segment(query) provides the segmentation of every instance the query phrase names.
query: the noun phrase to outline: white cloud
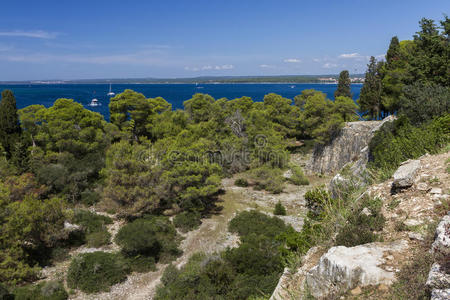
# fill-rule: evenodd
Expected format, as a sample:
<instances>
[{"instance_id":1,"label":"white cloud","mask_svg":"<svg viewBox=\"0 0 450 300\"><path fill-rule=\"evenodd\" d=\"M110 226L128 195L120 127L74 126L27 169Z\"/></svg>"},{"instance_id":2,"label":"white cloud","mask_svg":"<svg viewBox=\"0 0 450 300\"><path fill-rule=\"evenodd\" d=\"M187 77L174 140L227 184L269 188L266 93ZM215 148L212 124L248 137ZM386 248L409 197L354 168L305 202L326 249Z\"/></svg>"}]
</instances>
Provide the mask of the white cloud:
<instances>
[{"instance_id":1,"label":"white cloud","mask_svg":"<svg viewBox=\"0 0 450 300\"><path fill-rule=\"evenodd\" d=\"M284 59L284 62L287 63L301 63L301 60L300 59L292 58L287 58L289 59Z\"/></svg>"},{"instance_id":2,"label":"white cloud","mask_svg":"<svg viewBox=\"0 0 450 300\"><path fill-rule=\"evenodd\" d=\"M316 62L321 62L321 59L317 58L314 58L313 61Z\"/></svg>"},{"instance_id":3,"label":"white cloud","mask_svg":"<svg viewBox=\"0 0 450 300\"><path fill-rule=\"evenodd\" d=\"M338 65L333 63L326 63L321 67L326 68L334 68L338 67Z\"/></svg>"},{"instance_id":4,"label":"white cloud","mask_svg":"<svg viewBox=\"0 0 450 300\"><path fill-rule=\"evenodd\" d=\"M275 66L266 64L262 64L258 66L261 68L275 68Z\"/></svg>"},{"instance_id":5,"label":"white cloud","mask_svg":"<svg viewBox=\"0 0 450 300\"><path fill-rule=\"evenodd\" d=\"M190 67L186 66L184 69L188 71L195 71L206 70L204 71L211 70L229 70L234 69L234 66L230 64L227 64L223 65L217 65L213 66L211 65L207 65L200 67Z\"/></svg>"},{"instance_id":6,"label":"white cloud","mask_svg":"<svg viewBox=\"0 0 450 300\"><path fill-rule=\"evenodd\" d=\"M223 65L222 64L221 69L226 70L234 69L234 66L229 64L225 65Z\"/></svg>"},{"instance_id":7,"label":"white cloud","mask_svg":"<svg viewBox=\"0 0 450 300\"><path fill-rule=\"evenodd\" d=\"M343 54L339 55L339 58L346 58L344 59L351 58L358 58L363 57L358 53L352 53L348 54Z\"/></svg>"},{"instance_id":8,"label":"white cloud","mask_svg":"<svg viewBox=\"0 0 450 300\"><path fill-rule=\"evenodd\" d=\"M379 54L381 55L377 55L374 57L378 60L384 60L385 58L385 54Z\"/></svg>"},{"instance_id":9,"label":"white cloud","mask_svg":"<svg viewBox=\"0 0 450 300\"><path fill-rule=\"evenodd\" d=\"M29 31L16 30L14 31L0 31L0 36L19 37L37 38L42 39L54 39L59 34L54 32L49 32L41 30Z\"/></svg>"}]
</instances>

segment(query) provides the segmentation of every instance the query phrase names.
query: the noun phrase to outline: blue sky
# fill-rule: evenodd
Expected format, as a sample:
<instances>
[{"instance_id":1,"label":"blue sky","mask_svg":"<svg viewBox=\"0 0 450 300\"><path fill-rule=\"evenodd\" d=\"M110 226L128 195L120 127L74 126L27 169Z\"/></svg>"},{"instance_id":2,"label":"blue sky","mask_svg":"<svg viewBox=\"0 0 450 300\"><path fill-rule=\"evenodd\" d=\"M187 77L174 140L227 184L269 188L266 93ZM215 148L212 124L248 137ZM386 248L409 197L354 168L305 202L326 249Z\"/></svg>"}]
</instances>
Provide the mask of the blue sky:
<instances>
[{"instance_id":1,"label":"blue sky","mask_svg":"<svg viewBox=\"0 0 450 300\"><path fill-rule=\"evenodd\" d=\"M187 77L218 75L334 74L345 68L352 73L364 73L368 56L372 55L382 57L393 34L402 39L409 39L418 29L418 21L423 17L441 20L444 13L450 14L450 0L394 0L286 1L246 0L136 1L83 1L30 1L3 1L0 22L0 80L76 79L85 78Z\"/></svg>"}]
</instances>

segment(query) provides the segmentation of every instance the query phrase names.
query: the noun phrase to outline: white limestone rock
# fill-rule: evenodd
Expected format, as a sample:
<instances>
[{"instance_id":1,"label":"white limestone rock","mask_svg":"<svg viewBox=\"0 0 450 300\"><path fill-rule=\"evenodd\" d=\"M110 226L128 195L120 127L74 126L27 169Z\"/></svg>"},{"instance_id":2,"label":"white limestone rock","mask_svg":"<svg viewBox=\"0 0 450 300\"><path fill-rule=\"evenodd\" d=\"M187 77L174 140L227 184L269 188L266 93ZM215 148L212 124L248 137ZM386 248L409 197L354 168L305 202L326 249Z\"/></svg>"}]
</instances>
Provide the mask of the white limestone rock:
<instances>
[{"instance_id":1,"label":"white limestone rock","mask_svg":"<svg viewBox=\"0 0 450 300\"><path fill-rule=\"evenodd\" d=\"M407 188L413 185L414 184L414 180L419 170L421 165L419 160L409 160L404 162L403 162L394 174L393 188L396 189L400 189Z\"/></svg>"},{"instance_id":2,"label":"white limestone rock","mask_svg":"<svg viewBox=\"0 0 450 300\"><path fill-rule=\"evenodd\" d=\"M447 274L445 270L442 269L440 264L438 263L433 263L433 264L429 273L428 278L426 284L430 289L443 289L450 288L450 274Z\"/></svg>"},{"instance_id":3,"label":"white limestone rock","mask_svg":"<svg viewBox=\"0 0 450 300\"><path fill-rule=\"evenodd\" d=\"M436 228L435 240L432 245L431 252L438 258L446 258L450 257L450 215L445 215Z\"/></svg>"},{"instance_id":4,"label":"white limestone rock","mask_svg":"<svg viewBox=\"0 0 450 300\"><path fill-rule=\"evenodd\" d=\"M384 284L389 285L395 280L395 273L392 271L388 271L386 267L380 266L386 263L385 254L389 251L390 253L401 251L408 246L408 242L404 240L398 241L386 244L382 243L372 243L351 247L339 246L333 247L325 254L320 259L319 264L310 270L305 278L312 295L318 299L332 299L345 292L358 286L362 287L370 285Z\"/></svg>"},{"instance_id":5,"label":"white limestone rock","mask_svg":"<svg viewBox=\"0 0 450 300\"><path fill-rule=\"evenodd\" d=\"M431 300L446 300L450 299L450 288L446 288L448 289L433 289L431 295Z\"/></svg>"}]
</instances>

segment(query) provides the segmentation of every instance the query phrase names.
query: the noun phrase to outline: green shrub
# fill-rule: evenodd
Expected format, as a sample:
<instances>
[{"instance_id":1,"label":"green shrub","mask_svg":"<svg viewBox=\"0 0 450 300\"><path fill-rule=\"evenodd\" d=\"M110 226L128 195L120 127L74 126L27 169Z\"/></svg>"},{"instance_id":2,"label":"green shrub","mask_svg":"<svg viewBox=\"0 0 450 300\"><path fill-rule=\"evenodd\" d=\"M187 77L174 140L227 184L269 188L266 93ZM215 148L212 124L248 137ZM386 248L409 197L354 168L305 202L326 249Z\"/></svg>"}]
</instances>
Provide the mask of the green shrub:
<instances>
[{"instance_id":1,"label":"green shrub","mask_svg":"<svg viewBox=\"0 0 450 300\"><path fill-rule=\"evenodd\" d=\"M107 230L103 230L101 231L97 231L86 235L86 241L88 246L96 248L106 245L110 243L111 235Z\"/></svg>"},{"instance_id":2,"label":"green shrub","mask_svg":"<svg viewBox=\"0 0 450 300\"><path fill-rule=\"evenodd\" d=\"M173 225L166 217L156 217L153 216L139 219L127 224L121 228L116 236L116 243L122 247L122 252L128 257L143 256L152 257L157 261L168 261L181 254L181 252L178 248L179 242L179 238Z\"/></svg>"},{"instance_id":3,"label":"green shrub","mask_svg":"<svg viewBox=\"0 0 450 300\"><path fill-rule=\"evenodd\" d=\"M255 183L255 189L260 190L265 190L277 194L282 192L284 187L284 182L281 169L271 167L267 165L263 165L263 166L253 169L249 173L251 178Z\"/></svg>"},{"instance_id":4,"label":"green shrub","mask_svg":"<svg viewBox=\"0 0 450 300\"><path fill-rule=\"evenodd\" d=\"M110 243L110 239L111 235L107 230L106 225L113 223L112 219L106 216L101 215L93 213L87 210L75 210L73 218L73 222L81 226L84 232L84 241L91 247L99 247Z\"/></svg>"},{"instance_id":5,"label":"green shrub","mask_svg":"<svg viewBox=\"0 0 450 300\"><path fill-rule=\"evenodd\" d=\"M14 293L14 298L10 298L17 300L64 300L68 299L68 295L64 288L63 284L61 282L53 281L44 282L36 285L30 285L21 287L16 289ZM6 298L0 298L3 299L8 299Z\"/></svg>"},{"instance_id":6,"label":"green shrub","mask_svg":"<svg viewBox=\"0 0 450 300\"><path fill-rule=\"evenodd\" d=\"M85 190L85 191L81 193L81 203L82 203L87 206L91 206L99 202L100 200L100 196L97 192L88 190Z\"/></svg>"},{"instance_id":7,"label":"green shrub","mask_svg":"<svg viewBox=\"0 0 450 300\"><path fill-rule=\"evenodd\" d=\"M329 193L325 190L324 186L320 186L308 191L305 195L306 205L308 209L308 216L312 219L320 219L323 217L323 213L326 205L330 205L332 199Z\"/></svg>"},{"instance_id":8,"label":"green shrub","mask_svg":"<svg viewBox=\"0 0 450 300\"><path fill-rule=\"evenodd\" d=\"M275 237L288 229L288 228L282 220L276 217L271 217L263 213L253 210L251 211L244 211L240 213L230 221L229 226L229 231L237 233L240 235L241 239L244 239L250 235L263 235L271 238L275 238Z\"/></svg>"},{"instance_id":9,"label":"green shrub","mask_svg":"<svg viewBox=\"0 0 450 300\"><path fill-rule=\"evenodd\" d=\"M366 195L349 216L345 225L339 232L336 238L336 244L351 247L376 241L380 238L374 231L382 231L385 221L385 219L381 212L382 201L378 198L372 198ZM370 214L366 215L362 210L366 208Z\"/></svg>"},{"instance_id":10,"label":"green shrub","mask_svg":"<svg viewBox=\"0 0 450 300\"><path fill-rule=\"evenodd\" d=\"M88 293L94 293L104 291L108 291L111 286L125 280L129 270L126 262L120 254L106 253L101 251L97 252L81 254L73 259L69 267L67 277L67 283L70 288L76 288Z\"/></svg>"},{"instance_id":11,"label":"green shrub","mask_svg":"<svg viewBox=\"0 0 450 300\"><path fill-rule=\"evenodd\" d=\"M297 166L291 166L292 176L288 179L292 184L299 185L309 185L309 181L307 177L305 175L301 167Z\"/></svg>"},{"instance_id":12,"label":"green shrub","mask_svg":"<svg viewBox=\"0 0 450 300\"><path fill-rule=\"evenodd\" d=\"M243 178L239 178L235 180L234 184L239 187L248 187L249 184L247 180Z\"/></svg>"},{"instance_id":13,"label":"green shrub","mask_svg":"<svg viewBox=\"0 0 450 300\"><path fill-rule=\"evenodd\" d=\"M370 152L372 157L369 166L385 176L380 179L385 179L389 178L402 162L411 159L415 159L426 153L434 154L441 148L450 142L450 113L444 115L418 127L414 127L407 118L403 116L392 122L386 122L381 129L376 132L369 144Z\"/></svg>"},{"instance_id":14,"label":"green shrub","mask_svg":"<svg viewBox=\"0 0 450 300\"><path fill-rule=\"evenodd\" d=\"M173 222L174 226L183 232L187 232L194 229L198 228L201 223L201 219L200 221L201 216L199 213L195 212L182 212L174 217Z\"/></svg>"},{"instance_id":15,"label":"green shrub","mask_svg":"<svg viewBox=\"0 0 450 300\"><path fill-rule=\"evenodd\" d=\"M1 283L0 284L0 299L3 300L14 300L14 295L9 292L8 288Z\"/></svg>"},{"instance_id":16,"label":"green shrub","mask_svg":"<svg viewBox=\"0 0 450 300\"><path fill-rule=\"evenodd\" d=\"M403 94L399 102L400 106L399 113L405 115L415 124L421 124L430 120L434 117L440 116L450 112L450 87L445 87L434 84L426 84L417 82L413 85L405 86L403 90Z\"/></svg>"},{"instance_id":17,"label":"green shrub","mask_svg":"<svg viewBox=\"0 0 450 300\"><path fill-rule=\"evenodd\" d=\"M219 254L207 255L199 253L192 255L187 264L179 270L173 266L169 266L164 273L161 280L163 284L157 290L155 299L193 299L247 299L253 296L270 295L276 286L284 267L283 251L285 242L278 238L283 232L293 230L291 226L286 226L281 219L269 216L256 211L244 211L233 218L229 225L229 230L238 233L242 239L239 247L226 250Z\"/></svg>"},{"instance_id":18,"label":"green shrub","mask_svg":"<svg viewBox=\"0 0 450 300\"><path fill-rule=\"evenodd\" d=\"M286 210L284 206L282 205L280 201L275 205L274 211L274 215L280 215L285 216L286 214Z\"/></svg>"},{"instance_id":19,"label":"green shrub","mask_svg":"<svg viewBox=\"0 0 450 300\"><path fill-rule=\"evenodd\" d=\"M155 258L141 255L136 255L138 256L126 257L125 257L127 265L130 267L131 271L141 273L152 271L156 270Z\"/></svg>"}]
</instances>

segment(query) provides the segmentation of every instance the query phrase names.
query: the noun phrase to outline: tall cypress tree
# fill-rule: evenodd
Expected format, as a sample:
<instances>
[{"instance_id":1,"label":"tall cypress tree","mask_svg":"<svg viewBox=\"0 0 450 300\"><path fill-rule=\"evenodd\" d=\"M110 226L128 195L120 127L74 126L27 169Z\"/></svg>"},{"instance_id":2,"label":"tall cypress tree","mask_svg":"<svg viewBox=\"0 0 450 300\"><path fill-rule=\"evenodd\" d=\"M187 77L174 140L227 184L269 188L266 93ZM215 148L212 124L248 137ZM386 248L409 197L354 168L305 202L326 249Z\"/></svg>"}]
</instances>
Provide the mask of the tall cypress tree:
<instances>
[{"instance_id":1,"label":"tall cypress tree","mask_svg":"<svg viewBox=\"0 0 450 300\"><path fill-rule=\"evenodd\" d=\"M21 134L21 130L18 117L16 104L16 100L11 90L4 90L1 94L2 97L0 103L0 142L3 146L6 152L8 157L10 157L14 147L15 142L17 141Z\"/></svg>"},{"instance_id":2,"label":"tall cypress tree","mask_svg":"<svg viewBox=\"0 0 450 300\"><path fill-rule=\"evenodd\" d=\"M399 40L397 36L393 36L391 40L386 56L386 66L389 67L387 68L392 67L393 64L400 59L400 45Z\"/></svg>"},{"instance_id":3,"label":"tall cypress tree","mask_svg":"<svg viewBox=\"0 0 450 300\"><path fill-rule=\"evenodd\" d=\"M360 97L358 101L361 110L364 114L369 116L373 119L377 119L380 115L381 111L381 102L382 84L379 72L383 64L377 63L376 59L372 56L368 65L368 69L365 74L365 79L363 87L361 88Z\"/></svg>"},{"instance_id":4,"label":"tall cypress tree","mask_svg":"<svg viewBox=\"0 0 450 300\"><path fill-rule=\"evenodd\" d=\"M349 76L349 72L347 70L343 70L340 74L339 76L337 89L334 94L335 99L340 96L342 96L352 98L351 88L350 90L351 81Z\"/></svg>"}]
</instances>

